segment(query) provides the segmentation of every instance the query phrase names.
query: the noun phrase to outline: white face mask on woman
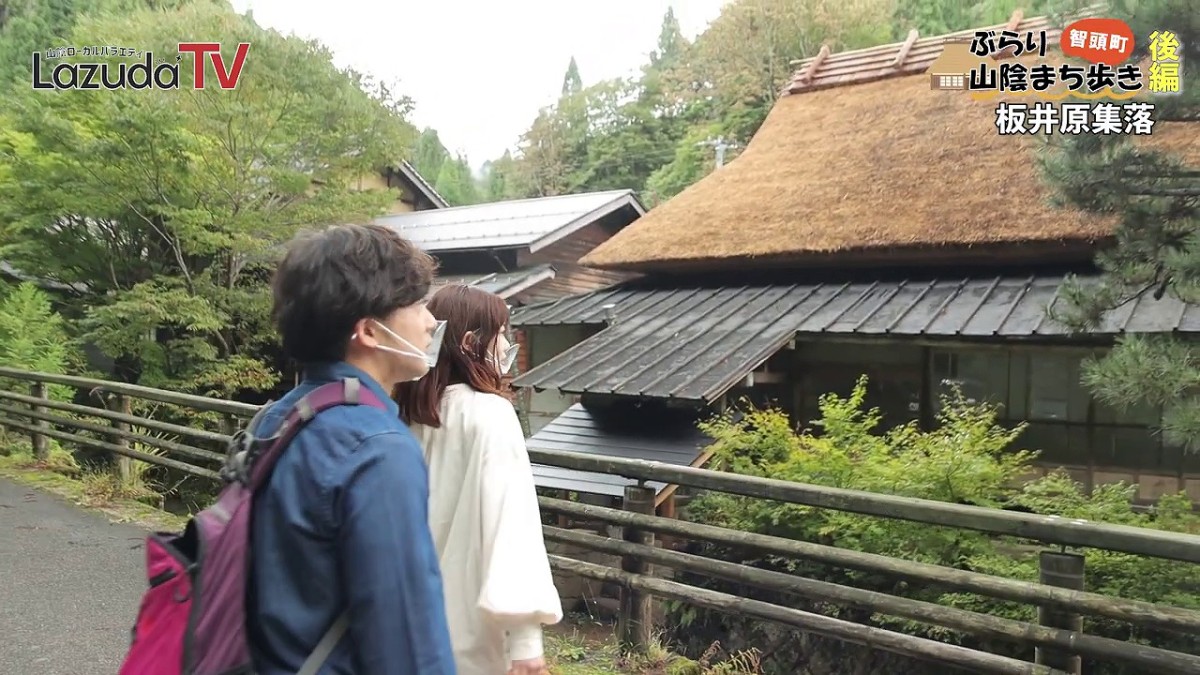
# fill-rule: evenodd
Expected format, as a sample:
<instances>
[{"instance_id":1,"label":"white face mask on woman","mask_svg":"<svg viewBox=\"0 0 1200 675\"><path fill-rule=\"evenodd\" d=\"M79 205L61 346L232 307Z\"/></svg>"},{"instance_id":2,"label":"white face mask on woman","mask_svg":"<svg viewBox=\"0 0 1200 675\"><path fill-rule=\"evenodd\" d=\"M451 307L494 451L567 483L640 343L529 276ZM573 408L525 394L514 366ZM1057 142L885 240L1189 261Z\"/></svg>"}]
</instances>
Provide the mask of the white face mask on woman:
<instances>
[{"instance_id":1,"label":"white face mask on woman","mask_svg":"<svg viewBox=\"0 0 1200 675\"><path fill-rule=\"evenodd\" d=\"M495 365L501 375L505 375L509 373L514 365L520 346L516 344L510 344L504 353L503 357L498 359L495 355L489 354L488 360Z\"/></svg>"},{"instance_id":2,"label":"white face mask on woman","mask_svg":"<svg viewBox=\"0 0 1200 675\"><path fill-rule=\"evenodd\" d=\"M497 356L494 350L489 350L485 356L485 360L496 368L498 372L501 376L506 375L514 366L519 349L519 345L510 343L504 352L502 356ZM478 331L469 331L467 335L471 341L478 340L478 336L484 331L480 330ZM463 351L465 355L470 356L470 350L465 346L467 342L464 342ZM499 335L493 342L499 349Z\"/></svg>"}]
</instances>

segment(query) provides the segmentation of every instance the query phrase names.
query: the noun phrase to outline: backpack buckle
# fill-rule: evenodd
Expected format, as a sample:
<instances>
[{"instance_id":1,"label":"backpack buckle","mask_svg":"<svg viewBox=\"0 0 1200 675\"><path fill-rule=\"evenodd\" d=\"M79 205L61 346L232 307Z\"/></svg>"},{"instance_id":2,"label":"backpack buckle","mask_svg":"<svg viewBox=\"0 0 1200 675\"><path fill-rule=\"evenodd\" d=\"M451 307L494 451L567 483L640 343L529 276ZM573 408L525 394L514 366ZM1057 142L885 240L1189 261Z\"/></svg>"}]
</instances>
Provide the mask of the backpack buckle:
<instances>
[{"instance_id":1,"label":"backpack buckle","mask_svg":"<svg viewBox=\"0 0 1200 675\"><path fill-rule=\"evenodd\" d=\"M257 437L255 433L262 419L269 409L273 406L273 402L268 402L259 409L246 427L239 429L231 436L226 448L226 459L218 474L225 483L239 482L248 486L250 478L250 469L262 446L271 443L283 433L287 421L271 436L264 438Z\"/></svg>"}]
</instances>

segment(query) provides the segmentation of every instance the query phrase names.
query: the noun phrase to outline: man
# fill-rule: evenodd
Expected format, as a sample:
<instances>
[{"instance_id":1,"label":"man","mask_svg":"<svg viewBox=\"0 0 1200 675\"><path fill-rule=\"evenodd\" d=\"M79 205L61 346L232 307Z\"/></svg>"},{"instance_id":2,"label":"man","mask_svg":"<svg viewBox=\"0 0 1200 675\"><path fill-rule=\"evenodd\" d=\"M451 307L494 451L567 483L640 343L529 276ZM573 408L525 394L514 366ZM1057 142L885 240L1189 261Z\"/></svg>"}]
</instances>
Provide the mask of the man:
<instances>
[{"instance_id":1,"label":"man","mask_svg":"<svg viewBox=\"0 0 1200 675\"><path fill-rule=\"evenodd\" d=\"M274 316L286 355L303 365L303 381L264 416L259 437L273 432L299 397L325 383L353 376L389 408L385 411L366 405L339 406L322 412L302 428L278 460L270 480L255 499L252 536L253 558L248 621L258 675L294 675L340 615L348 611L349 628L319 672L343 675L453 675L455 669L447 628L439 565L427 523L428 480L422 450L400 418L390 395L396 383L420 378L428 371L426 352L441 343L432 336L438 324L424 305L434 275L433 259L388 228L352 225L332 228L294 241L274 276Z\"/></svg>"}]
</instances>

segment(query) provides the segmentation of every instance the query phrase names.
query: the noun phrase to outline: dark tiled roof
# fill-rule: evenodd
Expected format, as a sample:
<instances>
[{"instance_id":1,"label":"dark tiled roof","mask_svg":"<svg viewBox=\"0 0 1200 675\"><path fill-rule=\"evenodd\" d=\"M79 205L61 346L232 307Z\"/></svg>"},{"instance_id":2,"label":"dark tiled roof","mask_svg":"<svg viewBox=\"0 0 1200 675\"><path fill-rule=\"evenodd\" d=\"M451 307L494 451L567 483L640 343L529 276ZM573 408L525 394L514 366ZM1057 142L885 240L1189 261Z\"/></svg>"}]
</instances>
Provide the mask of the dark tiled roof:
<instances>
[{"instance_id":1,"label":"dark tiled roof","mask_svg":"<svg viewBox=\"0 0 1200 675\"><path fill-rule=\"evenodd\" d=\"M616 318L613 325L517 378L513 384L573 393L594 393L713 401L798 335L845 335L1021 338L1069 335L1069 330L1049 317L1046 308L1058 301L1065 276L1047 276L871 281L841 283L747 286L738 288L612 289L521 308L514 313L513 326L564 325L604 325L609 311ZM1145 293L1108 314L1094 333L1110 335L1131 332L1200 332L1200 307L1187 305L1168 295L1157 301Z\"/></svg>"},{"instance_id":2,"label":"dark tiled roof","mask_svg":"<svg viewBox=\"0 0 1200 675\"><path fill-rule=\"evenodd\" d=\"M601 410L592 411L580 404L576 404L528 439L527 444L530 450L558 450L661 462L678 465L691 465L698 460L711 440L696 427L694 416L681 411L666 415L658 413L643 415ZM637 484L637 480L611 475L580 471L534 463L533 468L536 486L612 496L621 496L625 486ZM645 483L657 491L666 486L662 482Z\"/></svg>"}]
</instances>

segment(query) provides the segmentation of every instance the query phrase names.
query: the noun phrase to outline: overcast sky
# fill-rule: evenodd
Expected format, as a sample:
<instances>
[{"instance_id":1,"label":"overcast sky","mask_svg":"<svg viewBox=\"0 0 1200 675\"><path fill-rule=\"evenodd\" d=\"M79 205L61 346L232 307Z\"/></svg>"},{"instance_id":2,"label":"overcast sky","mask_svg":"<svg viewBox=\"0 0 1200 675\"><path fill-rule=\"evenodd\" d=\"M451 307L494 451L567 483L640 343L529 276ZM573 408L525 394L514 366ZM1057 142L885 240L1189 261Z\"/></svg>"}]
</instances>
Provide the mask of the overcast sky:
<instances>
[{"instance_id":1,"label":"overcast sky","mask_svg":"<svg viewBox=\"0 0 1200 675\"><path fill-rule=\"evenodd\" d=\"M672 4L685 36L693 37L718 15L723 0L435 0L231 0L238 12L250 9L260 25L322 41L332 49L339 65L348 65L389 81L398 80L401 91L416 100L413 122L419 127L434 126L449 151L465 153L475 168L515 145L539 108L556 100L569 59L575 56L585 85L634 72L655 47L663 15ZM253 50L247 65L252 68Z\"/></svg>"}]
</instances>

